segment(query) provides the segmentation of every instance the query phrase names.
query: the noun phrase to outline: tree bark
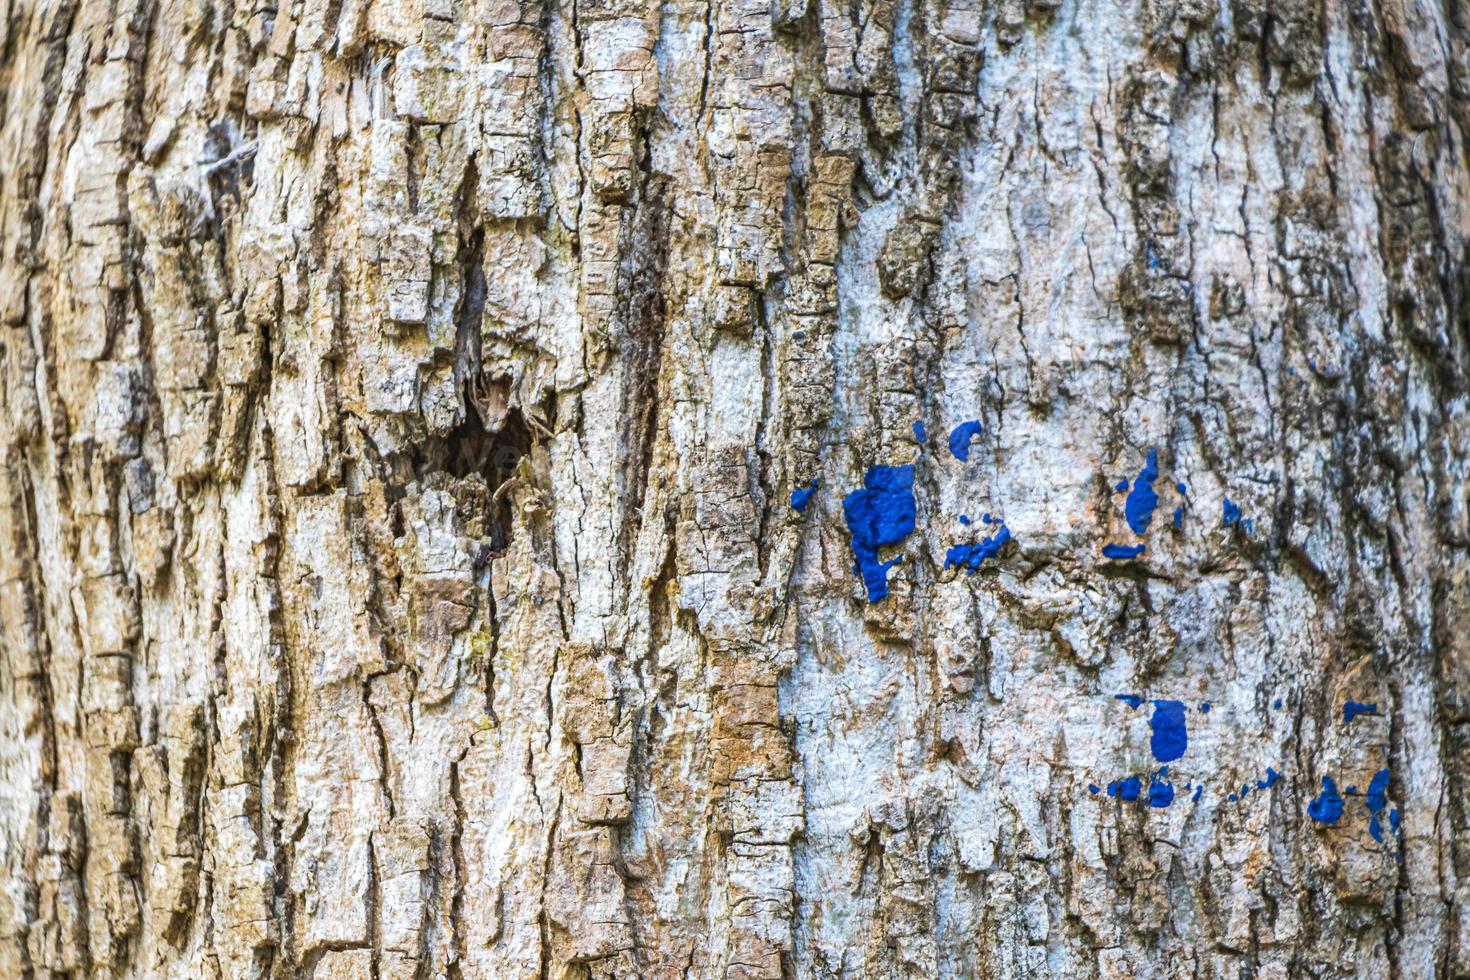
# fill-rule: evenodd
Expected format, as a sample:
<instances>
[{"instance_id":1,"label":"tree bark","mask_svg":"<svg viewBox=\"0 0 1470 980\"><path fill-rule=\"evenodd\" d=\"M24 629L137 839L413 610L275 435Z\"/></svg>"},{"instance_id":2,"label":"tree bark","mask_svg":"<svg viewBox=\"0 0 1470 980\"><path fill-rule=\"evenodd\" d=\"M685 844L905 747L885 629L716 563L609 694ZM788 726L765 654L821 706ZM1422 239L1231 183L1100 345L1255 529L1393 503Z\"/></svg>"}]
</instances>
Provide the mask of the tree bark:
<instances>
[{"instance_id":1,"label":"tree bark","mask_svg":"<svg viewBox=\"0 0 1470 980\"><path fill-rule=\"evenodd\" d=\"M0 17L0 896L0 978L1433 977L1470 974L1470 8L1455 0L322 0L11 0Z\"/></svg>"}]
</instances>

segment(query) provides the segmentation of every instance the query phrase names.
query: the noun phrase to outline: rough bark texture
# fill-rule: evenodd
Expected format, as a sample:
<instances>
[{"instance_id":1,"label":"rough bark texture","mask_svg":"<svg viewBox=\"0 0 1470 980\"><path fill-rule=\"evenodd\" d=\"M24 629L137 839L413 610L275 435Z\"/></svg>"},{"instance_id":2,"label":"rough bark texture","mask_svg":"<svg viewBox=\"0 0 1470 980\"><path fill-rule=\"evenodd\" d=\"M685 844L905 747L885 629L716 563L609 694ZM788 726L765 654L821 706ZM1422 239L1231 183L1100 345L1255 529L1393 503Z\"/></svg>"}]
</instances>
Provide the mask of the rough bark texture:
<instances>
[{"instance_id":1,"label":"rough bark texture","mask_svg":"<svg viewBox=\"0 0 1470 980\"><path fill-rule=\"evenodd\" d=\"M1470 10L1457 0L260 0L7 0L0 21L0 977L397 977L1470 976ZM874 466L915 463L916 531L880 548L890 595L869 603L842 503ZM1158 511L1139 535L1124 512L1156 447ZM1012 536L977 572L945 566L948 547L998 536ZM1177 760L1158 742L1170 712L1183 712L1189 746ZM983 422L964 463L945 446L953 426ZM1104 544L1146 547L1134 560L1104 558ZM820 481L804 511L789 495Z\"/></svg>"}]
</instances>

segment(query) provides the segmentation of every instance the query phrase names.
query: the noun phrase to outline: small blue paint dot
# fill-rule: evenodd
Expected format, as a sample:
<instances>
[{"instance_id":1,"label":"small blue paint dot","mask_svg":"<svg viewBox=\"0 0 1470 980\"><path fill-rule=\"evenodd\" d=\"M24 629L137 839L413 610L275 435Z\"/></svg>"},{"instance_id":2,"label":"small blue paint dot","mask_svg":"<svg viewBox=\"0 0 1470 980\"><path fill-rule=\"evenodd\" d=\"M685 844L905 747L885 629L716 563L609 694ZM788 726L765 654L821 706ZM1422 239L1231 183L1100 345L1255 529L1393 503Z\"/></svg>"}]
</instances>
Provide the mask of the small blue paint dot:
<instances>
[{"instance_id":1,"label":"small blue paint dot","mask_svg":"<svg viewBox=\"0 0 1470 980\"><path fill-rule=\"evenodd\" d=\"M924 424L921 420L916 420L913 424L912 428L915 439L919 444L923 444L927 442L927 436Z\"/></svg>"},{"instance_id":2,"label":"small blue paint dot","mask_svg":"<svg viewBox=\"0 0 1470 980\"><path fill-rule=\"evenodd\" d=\"M953 456L962 462L967 462L970 449L971 439L982 431L983 425L977 420L972 420L961 423L953 429L949 437L948 446Z\"/></svg>"}]
</instances>

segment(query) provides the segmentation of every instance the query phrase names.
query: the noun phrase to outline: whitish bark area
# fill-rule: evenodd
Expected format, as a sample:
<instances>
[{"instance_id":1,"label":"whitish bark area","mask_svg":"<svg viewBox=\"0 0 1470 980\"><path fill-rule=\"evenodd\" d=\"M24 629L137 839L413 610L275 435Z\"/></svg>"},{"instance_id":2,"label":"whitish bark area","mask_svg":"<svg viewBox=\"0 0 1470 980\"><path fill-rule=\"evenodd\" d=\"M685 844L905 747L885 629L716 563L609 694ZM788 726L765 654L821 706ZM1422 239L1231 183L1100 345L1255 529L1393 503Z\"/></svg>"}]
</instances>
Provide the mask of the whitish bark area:
<instances>
[{"instance_id":1,"label":"whitish bark area","mask_svg":"<svg viewBox=\"0 0 1470 980\"><path fill-rule=\"evenodd\" d=\"M8 0L0 20L0 978L35 977L1392 977L1470 976L1470 10L1454 0L29 0ZM872 467L915 464L916 531L879 549L891 594L868 603L842 505ZM1124 511L1153 447L1159 508L1140 537ZM974 575L944 566L947 549L999 533L1013 538ZM1189 744L1176 760L1150 724L1182 711ZM951 428L983 422L964 463L947 451ZM1346 796L1336 824L1325 815L1324 776ZM1105 559L1105 544L1147 548L1134 560ZM803 512L789 494L820 481Z\"/></svg>"}]
</instances>

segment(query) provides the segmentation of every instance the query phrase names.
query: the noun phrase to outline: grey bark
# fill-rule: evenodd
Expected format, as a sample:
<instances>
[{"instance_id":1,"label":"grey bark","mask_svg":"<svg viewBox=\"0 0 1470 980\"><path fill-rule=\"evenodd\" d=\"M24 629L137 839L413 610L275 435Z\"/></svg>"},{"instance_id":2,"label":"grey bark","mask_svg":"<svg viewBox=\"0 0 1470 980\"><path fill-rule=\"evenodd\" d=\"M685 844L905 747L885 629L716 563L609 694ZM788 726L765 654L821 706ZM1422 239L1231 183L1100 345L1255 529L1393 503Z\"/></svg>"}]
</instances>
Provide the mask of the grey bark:
<instances>
[{"instance_id":1,"label":"grey bark","mask_svg":"<svg viewBox=\"0 0 1470 980\"><path fill-rule=\"evenodd\" d=\"M11 0L0 22L0 977L1470 977L1470 157L1470 11L1455 0L592 0ZM916 530L881 549L890 595L868 602L843 504L872 466L915 465ZM1189 747L1165 766L1149 701L1179 702ZM1159 509L1139 534L1124 509L1153 448ZM970 571L945 565L949 547L998 535L1012 539ZM965 420L984 423L964 463L945 444ZM1339 820L1322 819L1325 778L1346 794ZM1105 558L1106 544L1145 547L1136 559Z\"/></svg>"}]
</instances>

